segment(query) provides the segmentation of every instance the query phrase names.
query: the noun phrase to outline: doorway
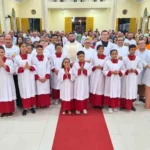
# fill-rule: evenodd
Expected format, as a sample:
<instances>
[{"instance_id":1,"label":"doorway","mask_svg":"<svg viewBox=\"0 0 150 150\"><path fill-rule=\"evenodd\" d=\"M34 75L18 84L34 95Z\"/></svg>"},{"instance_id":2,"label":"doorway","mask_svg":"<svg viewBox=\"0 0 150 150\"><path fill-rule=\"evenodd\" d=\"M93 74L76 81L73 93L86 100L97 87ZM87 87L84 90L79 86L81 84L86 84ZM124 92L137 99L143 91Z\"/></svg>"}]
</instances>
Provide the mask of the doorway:
<instances>
[{"instance_id":1,"label":"doorway","mask_svg":"<svg viewBox=\"0 0 150 150\"><path fill-rule=\"evenodd\" d=\"M39 31L40 33L40 19L30 18L29 19L29 27L31 31Z\"/></svg>"},{"instance_id":2,"label":"doorway","mask_svg":"<svg viewBox=\"0 0 150 150\"><path fill-rule=\"evenodd\" d=\"M72 17L72 30L76 30L78 32L84 32L86 29L86 17Z\"/></svg>"},{"instance_id":3,"label":"doorway","mask_svg":"<svg viewBox=\"0 0 150 150\"><path fill-rule=\"evenodd\" d=\"M115 30L125 32L129 31L127 32L131 32L135 33L137 29L137 27L136 18L117 18L117 29Z\"/></svg>"}]
</instances>

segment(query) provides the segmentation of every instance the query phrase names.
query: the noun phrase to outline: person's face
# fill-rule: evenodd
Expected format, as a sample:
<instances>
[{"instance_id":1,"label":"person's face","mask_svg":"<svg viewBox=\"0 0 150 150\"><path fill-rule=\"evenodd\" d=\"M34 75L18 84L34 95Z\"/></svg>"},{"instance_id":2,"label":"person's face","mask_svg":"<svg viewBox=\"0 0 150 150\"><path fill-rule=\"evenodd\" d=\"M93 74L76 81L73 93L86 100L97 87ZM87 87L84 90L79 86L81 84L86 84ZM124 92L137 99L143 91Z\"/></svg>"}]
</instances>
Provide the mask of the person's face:
<instances>
[{"instance_id":1,"label":"person's face","mask_svg":"<svg viewBox=\"0 0 150 150\"><path fill-rule=\"evenodd\" d=\"M28 44L32 44L32 43L30 39L27 39L26 42Z\"/></svg>"},{"instance_id":2,"label":"person's face","mask_svg":"<svg viewBox=\"0 0 150 150\"><path fill-rule=\"evenodd\" d=\"M45 46L45 42L43 41L42 40L39 44L43 46L44 48Z\"/></svg>"},{"instance_id":3,"label":"person's face","mask_svg":"<svg viewBox=\"0 0 150 150\"><path fill-rule=\"evenodd\" d=\"M101 36L102 36L101 39L104 40L108 40L109 36L108 32L103 32Z\"/></svg>"},{"instance_id":4,"label":"person's face","mask_svg":"<svg viewBox=\"0 0 150 150\"><path fill-rule=\"evenodd\" d=\"M80 54L79 56L78 54L78 59L80 62L84 62L85 60L85 55L84 54Z\"/></svg>"},{"instance_id":5,"label":"person's face","mask_svg":"<svg viewBox=\"0 0 150 150\"><path fill-rule=\"evenodd\" d=\"M139 35L141 32L141 30L138 30Z\"/></svg>"},{"instance_id":6,"label":"person's face","mask_svg":"<svg viewBox=\"0 0 150 150\"><path fill-rule=\"evenodd\" d=\"M65 59L63 63L63 66L66 68L70 68L70 61L71 60Z\"/></svg>"},{"instance_id":7,"label":"person's face","mask_svg":"<svg viewBox=\"0 0 150 150\"><path fill-rule=\"evenodd\" d=\"M134 55L136 51L136 48L130 48L129 53L130 51L130 55Z\"/></svg>"},{"instance_id":8,"label":"person's face","mask_svg":"<svg viewBox=\"0 0 150 150\"><path fill-rule=\"evenodd\" d=\"M142 40L138 42L139 51L141 49L145 49L146 45L145 41L143 40Z\"/></svg>"},{"instance_id":9,"label":"person's face","mask_svg":"<svg viewBox=\"0 0 150 150\"><path fill-rule=\"evenodd\" d=\"M119 46L123 46L124 42L124 39L122 38L118 38L117 41L117 45Z\"/></svg>"},{"instance_id":10,"label":"person's face","mask_svg":"<svg viewBox=\"0 0 150 150\"><path fill-rule=\"evenodd\" d=\"M27 53L30 54L31 54L32 50L32 46L27 46Z\"/></svg>"},{"instance_id":11,"label":"person's face","mask_svg":"<svg viewBox=\"0 0 150 150\"><path fill-rule=\"evenodd\" d=\"M5 43L6 47L8 47L12 46L12 37L8 35L6 35L5 38Z\"/></svg>"},{"instance_id":12,"label":"person's face","mask_svg":"<svg viewBox=\"0 0 150 150\"><path fill-rule=\"evenodd\" d=\"M49 37L45 37L45 42L49 42Z\"/></svg>"},{"instance_id":13,"label":"person's face","mask_svg":"<svg viewBox=\"0 0 150 150\"><path fill-rule=\"evenodd\" d=\"M69 37L69 41L74 41L75 39L74 35L72 34L70 34Z\"/></svg>"},{"instance_id":14,"label":"person's face","mask_svg":"<svg viewBox=\"0 0 150 150\"><path fill-rule=\"evenodd\" d=\"M43 55L43 48L37 48L36 51L38 55Z\"/></svg>"},{"instance_id":15,"label":"person's face","mask_svg":"<svg viewBox=\"0 0 150 150\"><path fill-rule=\"evenodd\" d=\"M101 55L103 54L104 50L104 48L100 47L98 50L98 54Z\"/></svg>"},{"instance_id":16,"label":"person's face","mask_svg":"<svg viewBox=\"0 0 150 150\"><path fill-rule=\"evenodd\" d=\"M117 59L118 57L118 53L115 51L114 50L111 54L111 58L113 59Z\"/></svg>"},{"instance_id":17,"label":"person's face","mask_svg":"<svg viewBox=\"0 0 150 150\"><path fill-rule=\"evenodd\" d=\"M88 48L91 46L91 41L89 40L85 40L84 45L87 49Z\"/></svg>"},{"instance_id":18,"label":"person's face","mask_svg":"<svg viewBox=\"0 0 150 150\"><path fill-rule=\"evenodd\" d=\"M51 39L51 41L54 45L55 43L56 45L58 38L57 36L53 36Z\"/></svg>"},{"instance_id":19,"label":"person's face","mask_svg":"<svg viewBox=\"0 0 150 150\"><path fill-rule=\"evenodd\" d=\"M42 40L46 39L42 36L40 39L41 40Z\"/></svg>"},{"instance_id":20,"label":"person's face","mask_svg":"<svg viewBox=\"0 0 150 150\"><path fill-rule=\"evenodd\" d=\"M22 44L20 48L21 54L26 54L27 52L27 45L26 44Z\"/></svg>"},{"instance_id":21,"label":"person's face","mask_svg":"<svg viewBox=\"0 0 150 150\"><path fill-rule=\"evenodd\" d=\"M22 38L18 38L18 43L24 42L22 40Z\"/></svg>"},{"instance_id":22,"label":"person's face","mask_svg":"<svg viewBox=\"0 0 150 150\"><path fill-rule=\"evenodd\" d=\"M38 42L35 42L34 45L35 49L39 44Z\"/></svg>"},{"instance_id":23,"label":"person's face","mask_svg":"<svg viewBox=\"0 0 150 150\"><path fill-rule=\"evenodd\" d=\"M10 31L9 34L13 37L14 36L14 32L12 31Z\"/></svg>"},{"instance_id":24,"label":"person's face","mask_svg":"<svg viewBox=\"0 0 150 150\"><path fill-rule=\"evenodd\" d=\"M0 58L3 58L5 55L5 51L2 49L0 49Z\"/></svg>"},{"instance_id":25,"label":"person's face","mask_svg":"<svg viewBox=\"0 0 150 150\"><path fill-rule=\"evenodd\" d=\"M56 49L56 53L61 53L62 51L62 46L57 46Z\"/></svg>"},{"instance_id":26,"label":"person's face","mask_svg":"<svg viewBox=\"0 0 150 150\"><path fill-rule=\"evenodd\" d=\"M5 37L0 37L0 43L3 44L5 43L4 38Z\"/></svg>"},{"instance_id":27,"label":"person's face","mask_svg":"<svg viewBox=\"0 0 150 150\"><path fill-rule=\"evenodd\" d=\"M85 36L89 35L87 34L89 33L85 32Z\"/></svg>"},{"instance_id":28,"label":"person's face","mask_svg":"<svg viewBox=\"0 0 150 150\"><path fill-rule=\"evenodd\" d=\"M127 38L130 40L133 38L133 34L128 34Z\"/></svg>"},{"instance_id":29,"label":"person's face","mask_svg":"<svg viewBox=\"0 0 150 150\"><path fill-rule=\"evenodd\" d=\"M146 36L145 38L144 36L143 39L146 43L147 39Z\"/></svg>"},{"instance_id":30,"label":"person's face","mask_svg":"<svg viewBox=\"0 0 150 150\"><path fill-rule=\"evenodd\" d=\"M35 33L34 31L33 36L36 37L37 35L36 31Z\"/></svg>"},{"instance_id":31,"label":"person's face","mask_svg":"<svg viewBox=\"0 0 150 150\"><path fill-rule=\"evenodd\" d=\"M150 35L148 38L148 42L150 43Z\"/></svg>"}]
</instances>

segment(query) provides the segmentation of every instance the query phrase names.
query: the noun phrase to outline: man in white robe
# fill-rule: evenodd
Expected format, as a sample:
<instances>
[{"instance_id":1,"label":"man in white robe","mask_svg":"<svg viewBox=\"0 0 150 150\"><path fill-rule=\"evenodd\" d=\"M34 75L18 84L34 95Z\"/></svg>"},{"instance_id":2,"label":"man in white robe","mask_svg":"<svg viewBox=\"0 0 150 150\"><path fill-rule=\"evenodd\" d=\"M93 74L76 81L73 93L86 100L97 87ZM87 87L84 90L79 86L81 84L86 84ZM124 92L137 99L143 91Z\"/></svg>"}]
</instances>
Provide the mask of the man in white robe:
<instances>
[{"instance_id":1,"label":"man in white robe","mask_svg":"<svg viewBox=\"0 0 150 150\"><path fill-rule=\"evenodd\" d=\"M122 37L118 37L117 40L117 45L116 43L115 48L118 52L118 59L122 60L123 58L124 57L128 55L129 51L128 49L130 49L126 46L124 46L124 38Z\"/></svg>"},{"instance_id":2,"label":"man in white robe","mask_svg":"<svg viewBox=\"0 0 150 150\"><path fill-rule=\"evenodd\" d=\"M144 74L147 66L146 57L150 54L150 50L149 52L146 48L146 44L144 40L139 40L138 43L139 50L136 51L136 55L140 57L142 61L143 65L143 69L144 68L142 72L139 74L138 79L138 86L139 84L138 88L139 100L145 102L145 86L142 81L143 79Z\"/></svg>"},{"instance_id":3,"label":"man in white robe","mask_svg":"<svg viewBox=\"0 0 150 150\"><path fill-rule=\"evenodd\" d=\"M47 56L49 54L51 57L54 53L55 55L55 44L57 43L58 37L56 34L53 34L51 37L51 44L48 45L44 50L45 55L47 53L48 53Z\"/></svg>"},{"instance_id":4,"label":"man in white robe","mask_svg":"<svg viewBox=\"0 0 150 150\"><path fill-rule=\"evenodd\" d=\"M76 61L77 57L76 55L79 50L82 50L82 45L78 42L75 40L75 37L73 33L70 33L69 36L69 42L66 44L65 45L63 49L63 52L66 57L70 58L70 59L72 63Z\"/></svg>"},{"instance_id":5,"label":"man in white robe","mask_svg":"<svg viewBox=\"0 0 150 150\"><path fill-rule=\"evenodd\" d=\"M14 60L16 56L18 56L20 52L19 48L17 46L13 45L13 40L11 35L10 34L6 34L8 35L5 35L5 45L3 46L5 50L5 57L10 59ZM18 79L17 75L12 76L14 77L15 86L16 90L17 100L16 99L17 105L17 106L22 107L21 99L19 91L18 83Z\"/></svg>"},{"instance_id":6,"label":"man in white robe","mask_svg":"<svg viewBox=\"0 0 150 150\"><path fill-rule=\"evenodd\" d=\"M84 42L84 46L82 50L84 51L85 55L85 61L89 63L92 63L92 61L96 55L97 53L95 49L91 48L91 43L90 39L85 39Z\"/></svg>"},{"instance_id":7,"label":"man in white robe","mask_svg":"<svg viewBox=\"0 0 150 150\"><path fill-rule=\"evenodd\" d=\"M126 40L125 38L124 44L127 45L133 45L131 44L137 45L136 41L133 39L133 33L128 33L127 38Z\"/></svg>"},{"instance_id":8,"label":"man in white robe","mask_svg":"<svg viewBox=\"0 0 150 150\"><path fill-rule=\"evenodd\" d=\"M109 32L107 30L103 30L101 34L101 41L97 42L95 48L96 51L98 45L103 45L104 47L104 53L107 57L108 56L110 55L110 51L114 48L114 44L113 43L109 41Z\"/></svg>"}]
</instances>

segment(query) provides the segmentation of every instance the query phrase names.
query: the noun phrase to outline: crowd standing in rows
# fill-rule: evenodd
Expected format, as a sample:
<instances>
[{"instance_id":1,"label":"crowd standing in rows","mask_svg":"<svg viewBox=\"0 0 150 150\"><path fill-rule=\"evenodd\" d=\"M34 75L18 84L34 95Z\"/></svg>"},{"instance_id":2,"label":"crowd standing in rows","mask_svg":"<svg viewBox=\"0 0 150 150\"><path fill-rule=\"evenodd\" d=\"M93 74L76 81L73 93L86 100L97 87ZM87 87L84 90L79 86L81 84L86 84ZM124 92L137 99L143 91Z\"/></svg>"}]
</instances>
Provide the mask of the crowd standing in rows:
<instances>
[{"instance_id":1,"label":"crowd standing in rows","mask_svg":"<svg viewBox=\"0 0 150 150\"><path fill-rule=\"evenodd\" d=\"M41 34L37 31L25 33L21 32L15 33L11 31L7 34L3 33L0 37L0 109L1 117L12 116L15 111L15 103L19 107L23 109L22 115L26 115L30 110L32 113L36 113L36 108L42 108L49 107L52 102L57 105L57 104L61 103L61 108L62 114L71 114L74 110L76 114L87 114L88 104L91 103L93 107L101 109L106 106L110 113L117 112L119 109L124 110L122 109L137 111L133 103L137 98L145 104L145 108L150 109L150 46L150 37L149 30L144 36L139 28L137 34L126 32L119 32L103 30L100 34L97 28L96 31L85 32L82 34L75 31L71 33L66 33L57 31L53 33L52 30L48 33L44 30Z\"/></svg>"}]
</instances>

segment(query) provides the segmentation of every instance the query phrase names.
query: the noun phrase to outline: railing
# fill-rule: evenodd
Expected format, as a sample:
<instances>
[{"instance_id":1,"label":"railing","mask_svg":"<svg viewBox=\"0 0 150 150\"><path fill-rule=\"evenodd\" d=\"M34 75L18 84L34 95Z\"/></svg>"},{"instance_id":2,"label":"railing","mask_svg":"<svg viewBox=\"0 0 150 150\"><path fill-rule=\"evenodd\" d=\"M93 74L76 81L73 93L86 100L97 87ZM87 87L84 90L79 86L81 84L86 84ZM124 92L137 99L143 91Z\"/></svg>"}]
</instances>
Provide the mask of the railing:
<instances>
[{"instance_id":1,"label":"railing","mask_svg":"<svg viewBox=\"0 0 150 150\"><path fill-rule=\"evenodd\" d=\"M113 0L48 0L48 2L72 2L70 3L75 2L111 2Z\"/></svg>"}]
</instances>

